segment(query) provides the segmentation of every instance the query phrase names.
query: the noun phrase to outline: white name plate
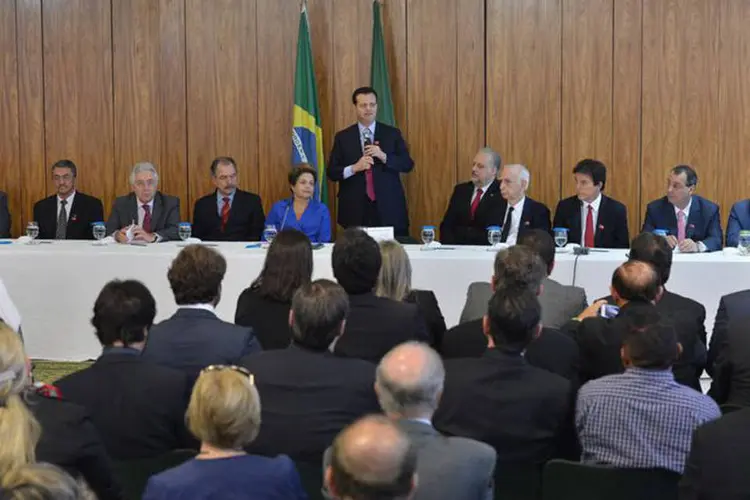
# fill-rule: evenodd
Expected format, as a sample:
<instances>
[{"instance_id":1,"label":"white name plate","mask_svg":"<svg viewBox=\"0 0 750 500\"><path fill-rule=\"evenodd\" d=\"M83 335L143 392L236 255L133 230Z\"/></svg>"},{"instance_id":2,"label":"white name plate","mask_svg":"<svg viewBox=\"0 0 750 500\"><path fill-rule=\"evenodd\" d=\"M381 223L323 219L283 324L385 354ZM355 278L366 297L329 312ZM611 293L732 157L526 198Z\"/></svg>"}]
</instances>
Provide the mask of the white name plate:
<instances>
[{"instance_id":1,"label":"white name plate","mask_svg":"<svg viewBox=\"0 0 750 500\"><path fill-rule=\"evenodd\" d=\"M376 241L383 241L394 240L394 229L391 225L390 227L368 227L363 229L366 233Z\"/></svg>"}]
</instances>

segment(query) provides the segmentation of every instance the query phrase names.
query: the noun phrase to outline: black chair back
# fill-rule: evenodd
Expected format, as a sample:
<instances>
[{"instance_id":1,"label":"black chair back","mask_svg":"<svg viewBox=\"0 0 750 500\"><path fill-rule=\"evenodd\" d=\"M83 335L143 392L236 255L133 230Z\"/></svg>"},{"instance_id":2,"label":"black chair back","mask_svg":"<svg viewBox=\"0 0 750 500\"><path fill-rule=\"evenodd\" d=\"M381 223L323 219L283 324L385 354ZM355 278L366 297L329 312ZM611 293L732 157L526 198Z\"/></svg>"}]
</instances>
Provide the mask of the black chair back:
<instances>
[{"instance_id":1,"label":"black chair back","mask_svg":"<svg viewBox=\"0 0 750 500\"><path fill-rule=\"evenodd\" d=\"M744 409L745 407L741 405L728 403L725 403L720 405L720 409L723 415L726 415L730 413Z\"/></svg>"},{"instance_id":2,"label":"black chair back","mask_svg":"<svg viewBox=\"0 0 750 500\"><path fill-rule=\"evenodd\" d=\"M157 457L124 461L114 461L113 466L114 472L117 479L123 490L123 498L126 500L140 500L144 491L147 482L150 477L161 472L179 465L195 457L197 453L195 450L174 450Z\"/></svg>"},{"instance_id":3,"label":"black chair back","mask_svg":"<svg viewBox=\"0 0 750 500\"><path fill-rule=\"evenodd\" d=\"M541 465L527 464L520 464L498 463L495 470L494 477L494 496L495 500L540 500L542 491L541 488Z\"/></svg>"}]
</instances>

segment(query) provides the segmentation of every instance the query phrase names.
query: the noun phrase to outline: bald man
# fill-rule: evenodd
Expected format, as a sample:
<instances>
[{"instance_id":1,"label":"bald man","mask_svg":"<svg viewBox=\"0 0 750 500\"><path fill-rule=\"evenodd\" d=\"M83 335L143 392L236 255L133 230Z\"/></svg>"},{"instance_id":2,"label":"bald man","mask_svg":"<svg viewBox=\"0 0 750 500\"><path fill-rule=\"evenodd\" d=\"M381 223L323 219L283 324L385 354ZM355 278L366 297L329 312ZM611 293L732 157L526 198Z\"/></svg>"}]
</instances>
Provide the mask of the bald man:
<instances>
[{"instance_id":1,"label":"bald man","mask_svg":"<svg viewBox=\"0 0 750 500\"><path fill-rule=\"evenodd\" d=\"M381 407L386 416L392 420L409 436L417 451L419 486L414 495L414 500L453 500L459 498L467 500L491 499L493 495L492 480L496 458L495 450L488 445L475 440L457 437L443 437L432 425L432 417L437 408L442 393L445 375L442 360L436 352L424 343L408 342L395 347L384 356L377 368L375 390ZM330 460L330 449L325 455L325 464Z\"/></svg>"},{"instance_id":2,"label":"bald man","mask_svg":"<svg viewBox=\"0 0 750 500\"><path fill-rule=\"evenodd\" d=\"M530 171L522 164L510 164L502 168L499 178L501 196L500 209L503 214L501 241L510 245L516 244L519 235L530 229L540 229L550 233L550 210L545 205L530 198L526 194L530 184Z\"/></svg>"},{"instance_id":3,"label":"bald man","mask_svg":"<svg viewBox=\"0 0 750 500\"><path fill-rule=\"evenodd\" d=\"M380 499L409 499L417 486L417 456L408 436L388 418L380 416L368 416L357 421L339 433L333 444L330 455L330 463L325 470L325 486L336 500L365 500L376 496Z\"/></svg>"}]
</instances>

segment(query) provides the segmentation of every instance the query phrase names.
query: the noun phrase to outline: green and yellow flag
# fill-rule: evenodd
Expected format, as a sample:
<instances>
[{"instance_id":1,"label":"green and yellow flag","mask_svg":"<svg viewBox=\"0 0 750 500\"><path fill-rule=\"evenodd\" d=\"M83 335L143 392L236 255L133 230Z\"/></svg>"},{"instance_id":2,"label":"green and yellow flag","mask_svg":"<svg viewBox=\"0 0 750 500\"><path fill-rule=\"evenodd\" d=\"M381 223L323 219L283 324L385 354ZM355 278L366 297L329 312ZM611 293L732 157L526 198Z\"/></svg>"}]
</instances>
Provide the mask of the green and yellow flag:
<instances>
[{"instance_id":1,"label":"green and yellow flag","mask_svg":"<svg viewBox=\"0 0 750 500\"><path fill-rule=\"evenodd\" d=\"M379 0L373 0L373 34L371 68L371 87L374 88L378 96L378 121L395 127L396 123L389 76L382 26L381 17L381 8Z\"/></svg>"}]
</instances>

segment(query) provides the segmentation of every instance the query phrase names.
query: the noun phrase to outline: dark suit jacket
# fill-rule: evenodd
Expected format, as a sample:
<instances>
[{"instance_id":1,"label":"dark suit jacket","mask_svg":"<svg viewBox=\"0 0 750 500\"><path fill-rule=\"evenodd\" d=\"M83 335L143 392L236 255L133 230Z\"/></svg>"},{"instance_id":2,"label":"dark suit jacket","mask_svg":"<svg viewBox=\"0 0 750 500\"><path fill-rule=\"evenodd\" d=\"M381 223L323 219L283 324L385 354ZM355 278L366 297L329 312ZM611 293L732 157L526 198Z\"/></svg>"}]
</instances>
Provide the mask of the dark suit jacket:
<instances>
[{"instance_id":1,"label":"dark suit jacket","mask_svg":"<svg viewBox=\"0 0 750 500\"><path fill-rule=\"evenodd\" d=\"M722 231L719 207L715 204L697 195L693 195L689 214L687 220L686 237L698 242L703 242L708 251L721 250L723 241ZM655 229L667 229L671 235L677 235L677 220L674 207L665 196L648 204L642 232L651 232Z\"/></svg>"},{"instance_id":2,"label":"dark suit jacket","mask_svg":"<svg viewBox=\"0 0 750 500\"><path fill-rule=\"evenodd\" d=\"M572 434L572 396L571 383L562 377L531 365L520 355L507 353L497 349L488 349L480 358L448 359L445 363L446 376L443 395L438 409L433 419L435 427L446 434L466 437L482 441L494 447L498 454L498 468L506 464L528 465L544 463L551 458L562 455L568 456L569 451L561 443L570 441Z\"/></svg>"},{"instance_id":3,"label":"dark suit jacket","mask_svg":"<svg viewBox=\"0 0 750 500\"><path fill-rule=\"evenodd\" d=\"M628 248L630 243L628 234L627 213L626 207L622 203L602 194L595 231L594 242L596 248ZM582 245L581 236L583 222L581 215L582 202L576 195L562 200L558 203L555 213L553 227L559 227L568 228L568 242Z\"/></svg>"},{"instance_id":4,"label":"dark suit jacket","mask_svg":"<svg viewBox=\"0 0 750 500\"><path fill-rule=\"evenodd\" d=\"M527 196L525 199L518 234L519 238L525 230L536 229L540 229L549 232L551 231L550 220L551 216L549 208L542 203L532 199ZM501 195L500 208L503 219L507 210L507 202ZM501 224L501 227L505 222L504 218Z\"/></svg>"},{"instance_id":5,"label":"dark suit jacket","mask_svg":"<svg viewBox=\"0 0 750 500\"><path fill-rule=\"evenodd\" d=\"M11 216L8 207L8 201L6 193L0 191L0 238L10 238L11 234Z\"/></svg>"},{"instance_id":6,"label":"dark suit jacket","mask_svg":"<svg viewBox=\"0 0 750 500\"><path fill-rule=\"evenodd\" d=\"M439 351L446 329L446 324L435 295L434 292L427 290L412 290L404 300L408 303L416 304L419 311L425 322L430 338L430 345Z\"/></svg>"},{"instance_id":7,"label":"dark suit jacket","mask_svg":"<svg viewBox=\"0 0 750 500\"><path fill-rule=\"evenodd\" d=\"M745 290L733 293L721 297L714 325L707 358L706 368L709 374L713 376L715 366L722 352L728 343L728 335L729 325L732 320L743 318L750 316L750 290Z\"/></svg>"},{"instance_id":8,"label":"dark suit jacket","mask_svg":"<svg viewBox=\"0 0 750 500\"><path fill-rule=\"evenodd\" d=\"M429 343L430 339L425 323L416 305L378 297L373 294L364 294L360 295L349 295L350 309L344 333L336 343L334 351L337 355L363 359L376 363L392 348L404 342L415 340Z\"/></svg>"},{"instance_id":9,"label":"dark suit jacket","mask_svg":"<svg viewBox=\"0 0 750 500\"><path fill-rule=\"evenodd\" d=\"M578 374L579 350L575 341L568 336L557 330L543 327L541 334L531 342L526 350L525 359L530 365L538 367L559 375L569 380L576 381ZM473 357L481 357L487 349L487 339L483 332L481 319L457 325L446 332L442 348L442 355L444 359Z\"/></svg>"},{"instance_id":10,"label":"dark suit jacket","mask_svg":"<svg viewBox=\"0 0 750 500\"><path fill-rule=\"evenodd\" d=\"M70 211L66 232L66 240L93 240L92 224L96 222L104 222L102 202L97 198L76 191ZM57 195L53 195L37 202L34 206L34 219L39 225L39 239L54 239L56 233L58 206Z\"/></svg>"},{"instance_id":11,"label":"dark suit jacket","mask_svg":"<svg viewBox=\"0 0 750 500\"><path fill-rule=\"evenodd\" d=\"M216 191L197 200L194 207L192 235L205 241L260 241L264 227L265 216L260 197L255 194L237 189L232 202L226 227L224 231L221 230L221 217L219 216Z\"/></svg>"},{"instance_id":12,"label":"dark suit jacket","mask_svg":"<svg viewBox=\"0 0 750 500\"><path fill-rule=\"evenodd\" d=\"M750 229L750 199L746 199L737 202L732 206L729 215L726 236L726 246L731 247L737 247L739 240L739 232L742 230L746 230Z\"/></svg>"},{"instance_id":13,"label":"dark suit jacket","mask_svg":"<svg viewBox=\"0 0 750 500\"><path fill-rule=\"evenodd\" d=\"M143 353L143 358L161 365L183 370L194 381L202 369L211 364L237 364L242 357L253 352L260 351L261 347L250 328L237 326L223 321L210 311L197 309L181 308L170 318L152 327L149 333Z\"/></svg>"},{"instance_id":14,"label":"dark suit jacket","mask_svg":"<svg viewBox=\"0 0 750 500\"><path fill-rule=\"evenodd\" d=\"M86 408L103 441L110 456L116 460L128 460L160 456L168 451L197 445L197 441L189 437L184 419L191 388L189 379L183 372L151 363L142 359L139 353L120 348L104 354L90 367L65 377L56 383L65 398Z\"/></svg>"},{"instance_id":15,"label":"dark suit jacket","mask_svg":"<svg viewBox=\"0 0 750 500\"><path fill-rule=\"evenodd\" d=\"M709 394L720 404L727 403L744 406L750 406L750 333L747 328L750 323L750 312L729 320L726 332L720 342L719 352L714 365L712 386Z\"/></svg>"},{"instance_id":16,"label":"dark suit jacket","mask_svg":"<svg viewBox=\"0 0 750 500\"><path fill-rule=\"evenodd\" d=\"M411 171L415 167L399 129L377 122L375 129L374 141L387 155L387 164L376 160L372 170L378 210L383 226L393 226L396 234L408 234L409 223L406 202L400 175ZM338 200L338 223L344 227L363 225L366 194L365 172L356 173L347 179L343 179L345 167L355 164L363 155L358 125L355 124L336 133L327 169L327 176L331 181L339 183Z\"/></svg>"},{"instance_id":17,"label":"dark suit jacket","mask_svg":"<svg viewBox=\"0 0 750 500\"><path fill-rule=\"evenodd\" d=\"M28 408L40 424L43 430L41 438L36 447L36 459L40 462L46 462L59 466L75 477L83 477L99 499L122 499L120 487L115 479L110 461L103 444L85 409L79 405L63 400L50 398L30 392L25 399Z\"/></svg>"},{"instance_id":18,"label":"dark suit jacket","mask_svg":"<svg viewBox=\"0 0 750 500\"><path fill-rule=\"evenodd\" d=\"M179 198L157 192L154 198L154 203L152 217L151 230L159 235L164 241L179 240L178 228L180 221L180 202ZM134 193L120 197L115 200L112 211L106 225L108 236L124 227L129 226L133 221L138 222L138 214L137 199Z\"/></svg>"},{"instance_id":19,"label":"dark suit jacket","mask_svg":"<svg viewBox=\"0 0 750 500\"><path fill-rule=\"evenodd\" d=\"M285 349L289 347L291 342L291 331L289 325L289 314L291 303L285 303L262 297L255 288L248 287L241 294L238 299L235 316L235 324L252 328L255 335L264 350Z\"/></svg>"},{"instance_id":20,"label":"dark suit jacket","mask_svg":"<svg viewBox=\"0 0 750 500\"><path fill-rule=\"evenodd\" d=\"M289 349L260 352L244 357L240 363L252 372L262 403L262 423L259 435L248 448L251 452L271 456L285 453L295 460L320 462L324 451L331 443L339 431L363 415L380 412L374 389L375 365L362 360L336 357L328 352L316 352L293 344Z\"/></svg>"},{"instance_id":21,"label":"dark suit jacket","mask_svg":"<svg viewBox=\"0 0 750 500\"><path fill-rule=\"evenodd\" d=\"M750 461L750 448L747 444L750 440L750 408L728 414L717 420L705 424L697 429L693 435L691 450L688 456L683 477L680 483L680 500L746 500L750 491L750 476L747 472L747 465Z\"/></svg>"}]
</instances>

